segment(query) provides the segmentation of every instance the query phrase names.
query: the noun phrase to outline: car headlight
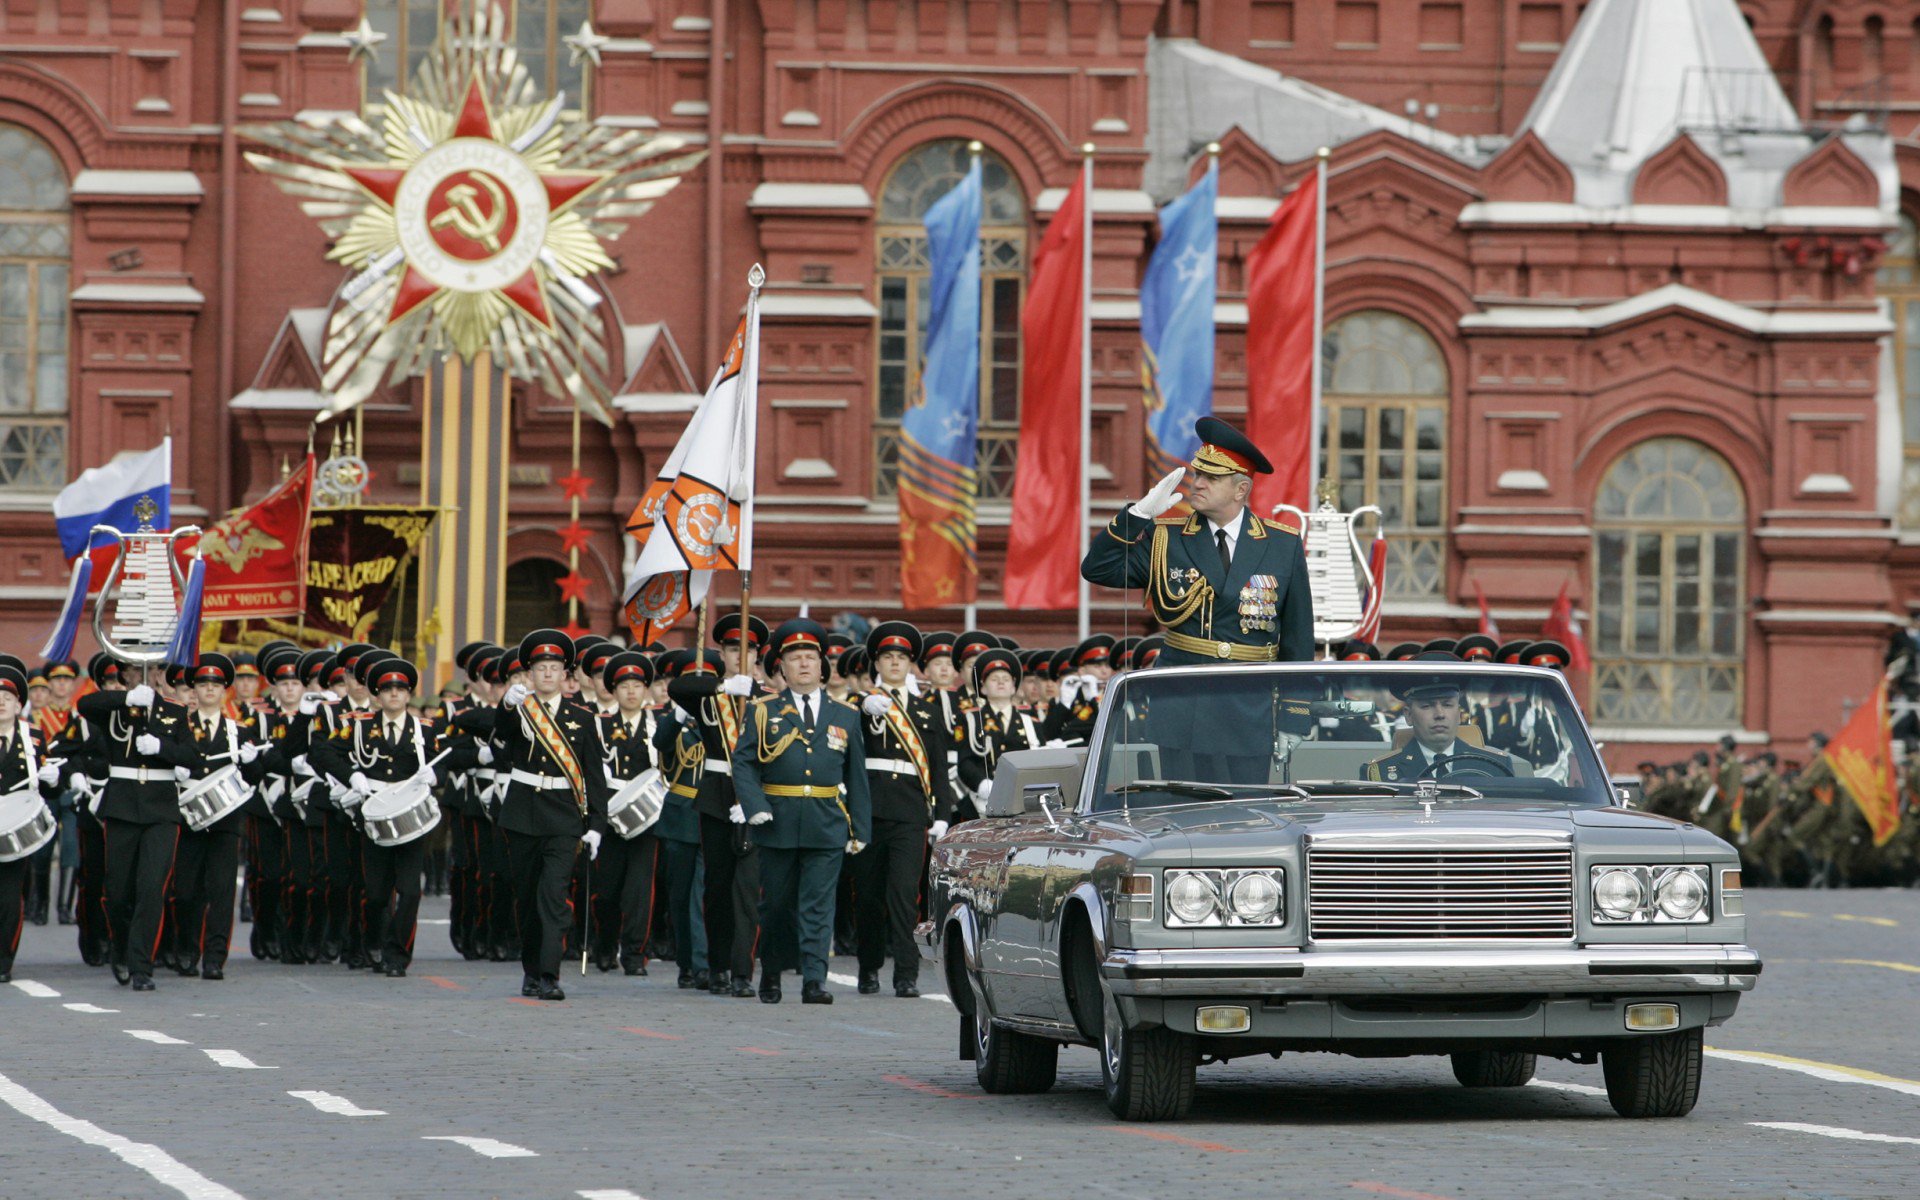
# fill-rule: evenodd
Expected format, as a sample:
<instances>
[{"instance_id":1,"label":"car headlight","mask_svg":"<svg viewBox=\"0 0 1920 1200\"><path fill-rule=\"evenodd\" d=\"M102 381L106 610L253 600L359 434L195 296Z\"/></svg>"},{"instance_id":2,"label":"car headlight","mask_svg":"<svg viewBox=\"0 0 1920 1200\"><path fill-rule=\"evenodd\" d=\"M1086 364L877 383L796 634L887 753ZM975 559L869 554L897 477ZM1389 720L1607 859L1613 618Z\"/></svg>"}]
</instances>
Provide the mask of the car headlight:
<instances>
[{"instance_id":1,"label":"car headlight","mask_svg":"<svg viewBox=\"0 0 1920 1200\"><path fill-rule=\"evenodd\" d=\"M1596 924L1641 923L1702 923L1710 920L1710 868L1704 865L1638 864L1607 864L1590 867L1590 887L1593 919Z\"/></svg>"},{"instance_id":2,"label":"car headlight","mask_svg":"<svg viewBox=\"0 0 1920 1200\"><path fill-rule=\"evenodd\" d=\"M1284 923L1285 877L1280 869L1172 870L1165 873L1165 924L1170 927L1216 927L1277 926Z\"/></svg>"},{"instance_id":3,"label":"car headlight","mask_svg":"<svg viewBox=\"0 0 1920 1200\"><path fill-rule=\"evenodd\" d=\"M1169 925L1198 925L1216 920L1219 913L1218 898L1213 883L1200 873L1184 872L1170 875L1166 885L1167 920Z\"/></svg>"},{"instance_id":4,"label":"car headlight","mask_svg":"<svg viewBox=\"0 0 1920 1200\"><path fill-rule=\"evenodd\" d=\"M1250 871L1241 874L1229 884L1227 892L1228 907L1233 918L1239 923L1254 925L1274 923L1281 907L1282 889L1275 875L1261 871Z\"/></svg>"}]
</instances>

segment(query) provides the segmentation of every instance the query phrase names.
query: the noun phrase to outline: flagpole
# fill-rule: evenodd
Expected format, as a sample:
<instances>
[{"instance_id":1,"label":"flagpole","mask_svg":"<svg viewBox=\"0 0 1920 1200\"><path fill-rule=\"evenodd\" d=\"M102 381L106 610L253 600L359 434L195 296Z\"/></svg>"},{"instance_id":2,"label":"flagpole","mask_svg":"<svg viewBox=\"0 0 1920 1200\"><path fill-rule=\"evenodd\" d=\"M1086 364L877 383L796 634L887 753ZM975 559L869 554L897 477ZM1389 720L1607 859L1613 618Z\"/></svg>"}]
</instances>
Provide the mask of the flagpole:
<instances>
[{"instance_id":1,"label":"flagpole","mask_svg":"<svg viewBox=\"0 0 1920 1200\"><path fill-rule=\"evenodd\" d=\"M750 631L752 526L754 513L757 413L757 383L759 351L758 307L765 274L761 265L757 263L750 269L747 326L749 335L743 348L742 375L743 401L738 405L740 425L737 444L746 449L744 465L746 494L743 500L741 528L736 557L744 552L748 564L740 570L741 591L739 641L740 651L740 674L751 676L753 672Z\"/></svg>"},{"instance_id":2,"label":"flagpole","mask_svg":"<svg viewBox=\"0 0 1920 1200\"><path fill-rule=\"evenodd\" d=\"M1079 442L1080 448L1077 519L1079 560L1084 562L1089 548L1091 433L1091 336L1093 171L1094 143L1087 142L1082 145L1083 161L1081 341ZM1090 585L1084 574L1077 571L1078 579L1078 638L1084 642L1090 631Z\"/></svg>"},{"instance_id":3,"label":"flagpole","mask_svg":"<svg viewBox=\"0 0 1920 1200\"><path fill-rule=\"evenodd\" d=\"M1322 145L1316 154L1316 197L1312 359L1310 365L1309 493L1305 507L1310 511L1316 507L1316 495L1320 482L1320 456L1323 433L1321 349L1323 342L1324 313L1325 229L1327 169L1330 149Z\"/></svg>"}]
</instances>

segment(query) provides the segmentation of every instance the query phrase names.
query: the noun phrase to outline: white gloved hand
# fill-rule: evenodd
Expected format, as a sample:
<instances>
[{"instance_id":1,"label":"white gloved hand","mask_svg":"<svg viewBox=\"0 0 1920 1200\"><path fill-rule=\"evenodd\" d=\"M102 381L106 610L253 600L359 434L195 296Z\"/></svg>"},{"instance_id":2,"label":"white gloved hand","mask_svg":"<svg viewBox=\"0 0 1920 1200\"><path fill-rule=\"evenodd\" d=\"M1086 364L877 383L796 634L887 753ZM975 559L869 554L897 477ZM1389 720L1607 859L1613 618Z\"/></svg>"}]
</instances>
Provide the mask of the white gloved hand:
<instances>
[{"instance_id":1,"label":"white gloved hand","mask_svg":"<svg viewBox=\"0 0 1920 1200\"><path fill-rule=\"evenodd\" d=\"M258 743L247 742L239 744L238 751L239 760L243 764L251 764L263 751L264 747Z\"/></svg>"},{"instance_id":2,"label":"white gloved hand","mask_svg":"<svg viewBox=\"0 0 1920 1200\"><path fill-rule=\"evenodd\" d=\"M770 811L762 811L755 814L747 821L750 826L763 825L773 820L773 813Z\"/></svg>"},{"instance_id":3,"label":"white gloved hand","mask_svg":"<svg viewBox=\"0 0 1920 1200\"><path fill-rule=\"evenodd\" d=\"M160 752L161 746L160 738L150 733L144 733L137 736L134 740L134 747L136 752L144 756L156 755Z\"/></svg>"},{"instance_id":4,"label":"white gloved hand","mask_svg":"<svg viewBox=\"0 0 1920 1200\"><path fill-rule=\"evenodd\" d=\"M747 818L743 808L740 804L736 803L729 810L729 819L732 824L743 824L747 823Z\"/></svg>"},{"instance_id":5,"label":"white gloved hand","mask_svg":"<svg viewBox=\"0 0 1920 1200\"><path fill-rule=\"evenodd\" d=\"M302 715L311 716L316 715L324 698L322 694L317 692L307 692L302 695L298 705L298 710Z\"/></svg>"},{"instance_id":6,"label":"white gloved hand","mask_svg":"<svg viewBox=\"0 0 1920 1200\"><path fill-rule=\"evenodd\" d=\"M682 724L690 726L694 724L692 716L676 702L670 704L671 715L674 720Z\"/></svg>"},{"instance_id":7,"label":"white gloved hand","mask_svg":"<svg viewBox=\"0 0 1920 1200\"><path fill-rule=\"evenodd\" d=\"M295 757L291 762L291 766L296 774L311 776L315 774L309 763L306 755L302 754Z\"/></svg>"},{"instance_id":8,"label":"white gloved hand","mask_svg":"<svg viewBox=\"0 0 1920 1200\"><path fill-rule=\"evenodd\" d=\"M978 803L983 805L991 794L993 781L989 778L983 780L975 790L975 796Z\"/></svg>"},{"instance_id":9,"label":"white gloved hand","mask_svg":"<svg viewBox=\"0 0 1920 1200\"><path fill-rule=\"evenodd\" d=\"M59 773L59 766L54 763L46 763L39 768L38 777L41 783L51 786L58 781Z\"/></svg>"},{"instance_id":10,"label":"white gloved hand","mask_svg":"<svg viewBox=\"0 0 1920 1200\"><path fill-rule=\"evenodd\" d=\"M126 703L128 707L139 708L151 707L155 699L155 693L149 685L139 684L128 690L126 694Z\"/></svg>"},{"instance_id":11,"label":"white gloved hand","mask_svg":"<svg viewBox=\"0 0 1920 1200\"><path fill-rule=\"evenodd\" d=\"M423 765L416 774L415 778L425 783L430 787L438 785L439 780L437 774L432 766Z\"/></svg>"},{"instance_id":12,"label":"white gloved hand","mask_svg":"<svg viewBox=\"0 0 1920 1200\"><path fill-rule=\"evenodd\" d=\"M856 855L862 852L866 847L866 843L851 838L846 844L845 851L848 855Z\"/></svg>"},{"instance_id":13,"label":"white gloved hand","mask_svg":"<svg viewBox=\"0 0 1920 1200\"><path fill-rule=\"evenodd\" d=\"M354 772L349 778L349 785L352 790L363 795L371 793L374 789L373 783L362 772Z\"/></svg>"},{"instance_id":14,"label":"white gloved hand","mask_svg":"<svg viewBox=\"0 0 1920 1200\"><path fill-rule=\"evenodd\" d=\"M519 708L531 693L529 689L523 684L515 683L508 688L501 702L508 708Z\"/></svg>"},{"instance_id":15,"label":"white gloved hand","mask_svg":"<svg viewBox=\"0 0 1920 1200\"><path fill-rule=\"evenodd\" d=\"M177 783L186 783L192 780L192 773L190 769L184 766L175 766L172 771Z\"/></svg>"},{"instance_id":16,"label":"white gloved hand","mask_svg":"<svg viewBox=\"0 0 1920 1200\"><path fill-rule=\"evenodd\" d=\"M918 699L922 694L920 680L917 675L909 675L905 684L905 689L910 695Z\"/></svg>"},{"instance_id":17,"label":"white gloved hand","mask_svg":"<svg viewBox=\"0 0 1920 1200\"><path fill-rule=\"evenodd\" d=\"M930 842L937 841L946 834L949 828L949 822L942 820L935 820L929 828L928 838Z\"/></svg>"},{"instance_id":18,"label":"white gloved hand","mask_svg":"<svg viewBox=\"0 0 1920 1200\"><path fill-rule=\"evenodd\" d=\"M1084 702L1096 700L1100 697L1104 689L1104 681L1096 676L1089 674L1081 677L1080 684L1080 700Z\"/></svg>"},{"instance_id":19,"label":"white gloved hand","mask_svg":"<svg viewBox=\"0 0 1920 1200\"><path fill-rule=\"evenodd\" d=\"M722 690L726 695L734 697L747 697L751 695L754 689L754 683L750 675L738 674L726 678L722 684Z\"/></svg>"},{"instance_id":20,"label":"white gloved hand","mask_svg":"<svg viewBox=\"0 0 1920 1200\"><path fill-rule=\"evenodd\" d=\"M883 716L894 706L891 698L880 692L874 692L866 697L862 702L861 708L867 715L878 718Z\"/></svg>"},{"instance_id":21,"label":"white gloved hand","mask_svg":"<svg viewBox=\"0 0 1920 1200\"><path fill-rule=\"evenodd\" d=\"M1177 491L1186 474L1186 468L1180 467L1172 470L1153 486L1144 498L1129 507L1131 514L1150 520L1160 516L1183 501L1184 495Z\"/></svg>"},{"instance_id":22,"label":"white gloved hand","mask_svg":"<svg viewBox=\"0 0 1920 1200\"><path fill-rule=\"evenodd\" d=\"M482 766L491 765L494 761L494 755L489 743L482 742L478 745L476 754L478 764Z\"/></svg>"},{"instance_id":23,"label":"white gloved hand","mask_svg":"<svg viewBox=\"0 0 1920 1200\"><path fill-rule=\"evenodd\" d=\"M1286 732L1279 732L1274 735L1274 756L1276 760L1289 758L1296 747L1303 742L1304 738L1300 735Z\"/></svg>"},{"instance_id":24,"label":"white gloved hand","mask_svg":"<svg viewBox=\"0 0 1920 1200\"><path fill-rule=\"evenodd\" d=\"M590 830L583 835L581 841L588 849L590 861L597 859L597 854L601 844L602 836L598 831Z\"/></svg>"},{"instance_id":25,"label":"white gloved hand","mask_svg":"<svg viewBox=\"0 0 1920 1200\"><path fill-rule=\"evenodd\" d=\"M322 691L320 695L323 700L329 703L336 703L341 699L340 694L331 687Z\"/></svg>"}]
</instances>

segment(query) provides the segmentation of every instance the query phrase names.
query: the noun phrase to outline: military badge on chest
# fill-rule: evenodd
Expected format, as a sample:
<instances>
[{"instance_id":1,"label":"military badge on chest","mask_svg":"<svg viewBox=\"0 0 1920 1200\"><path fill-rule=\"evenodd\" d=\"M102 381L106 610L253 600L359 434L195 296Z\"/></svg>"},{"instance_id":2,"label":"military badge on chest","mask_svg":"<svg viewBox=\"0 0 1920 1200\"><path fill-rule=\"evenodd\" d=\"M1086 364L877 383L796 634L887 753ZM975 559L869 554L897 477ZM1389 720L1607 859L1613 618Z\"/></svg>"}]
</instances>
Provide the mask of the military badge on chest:
<instances>
[{"instance_id":1,"label":"military badge on chest","mask_svg":"<svg viewBox=\"0 0 1920 1200\"><path fill-rule=\"evenodd\" d=\"M833 751L844 751L848 744L848 735L846 731L838 726L830 725L827 730L829 749Z\"/></svg>"},{"instance_id":2,"label":"military badge on chest","mask_svg":"<svg viewBox=\"0 0 1920 1200\"><path fill-rule=\"evenodd\" d=\"M1271 575L1253 575L1239 593L1238 611L1242 633L1270 632L1275 629L1277 615L1278 579Z\"/></svg>"}]
</instances>

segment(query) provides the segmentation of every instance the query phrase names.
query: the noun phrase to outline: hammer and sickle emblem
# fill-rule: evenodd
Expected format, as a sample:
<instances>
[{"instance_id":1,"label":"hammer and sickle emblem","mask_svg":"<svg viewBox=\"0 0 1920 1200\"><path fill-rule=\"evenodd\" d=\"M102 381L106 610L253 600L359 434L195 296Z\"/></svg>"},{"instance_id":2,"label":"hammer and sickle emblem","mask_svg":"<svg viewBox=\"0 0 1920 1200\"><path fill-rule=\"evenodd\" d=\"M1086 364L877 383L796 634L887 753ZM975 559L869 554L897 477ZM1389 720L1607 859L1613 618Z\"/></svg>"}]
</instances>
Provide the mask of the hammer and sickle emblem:
<instances>
[{"instance_id":1,"label":"hammer and sickle emblem","mask_svg":"<svg viewBox=\"0 0 1920 1200\"><path fill-rule=\"evenodd\" d=\"M508 211L506 197L499 184L489 175L476 171L470 175L487 193L491 202L489 210L483 212L478 203L479 189L469 182L458 183L447 190L445 197L448 207L429 221L429 228L437 230L450 226L457 233L483 246L491 253L499 253L502 247L499 238Z\"/></svg>"}]
</instances>

